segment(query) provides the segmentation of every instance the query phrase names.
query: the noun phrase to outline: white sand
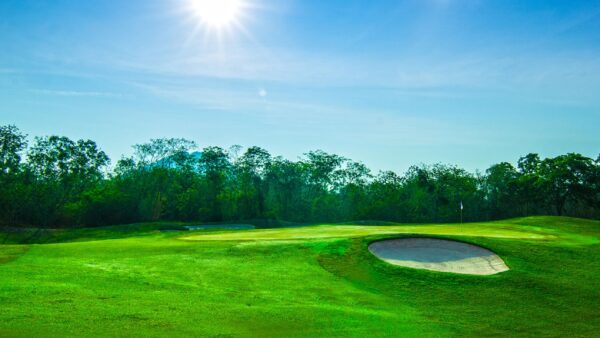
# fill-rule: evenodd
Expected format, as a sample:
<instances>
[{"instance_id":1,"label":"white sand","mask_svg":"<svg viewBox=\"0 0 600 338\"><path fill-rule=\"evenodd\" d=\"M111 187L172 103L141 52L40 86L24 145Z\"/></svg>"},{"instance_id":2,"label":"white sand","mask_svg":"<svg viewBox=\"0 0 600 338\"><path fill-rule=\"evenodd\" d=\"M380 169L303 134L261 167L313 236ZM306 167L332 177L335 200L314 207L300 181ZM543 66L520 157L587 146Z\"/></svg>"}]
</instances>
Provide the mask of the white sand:
<instances>
[{"instance_id":1,"label":"white sand","mask_svg":"<svg viewBox=\"0 0 600 338\"><path fill-rule=\"evenodd\" d=\"M210 224L206 225L200 225L184 226L189 230L193 231L198 230L246 230L255 229L255 226L250 224Z\"/></svg>"},{"instance_id":2,"label":"white sand","mask_svg":"<svg viewBox=\"0 0 600 338\"><path fill-rule=\"evenodd\" d=\"M456 241L428 238L402 238L374 242L369 245L369 251L379 258L391 264L414 268L463 274L484 275L490 275L509 270L503 260L497 255L491 251L478 246Z\"/></svg>"}]
</instances>

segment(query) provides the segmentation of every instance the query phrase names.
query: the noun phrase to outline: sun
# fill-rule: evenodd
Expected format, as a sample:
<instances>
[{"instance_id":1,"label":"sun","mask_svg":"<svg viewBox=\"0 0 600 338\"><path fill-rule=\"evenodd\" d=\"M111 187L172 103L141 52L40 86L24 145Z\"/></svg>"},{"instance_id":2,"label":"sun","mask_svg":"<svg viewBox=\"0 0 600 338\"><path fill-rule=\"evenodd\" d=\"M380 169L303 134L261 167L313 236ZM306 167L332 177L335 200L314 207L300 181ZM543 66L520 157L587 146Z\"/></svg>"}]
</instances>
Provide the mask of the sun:
<instances>
[{"instance_id":1,"label":"sun","mask_svg":"<svg viewBox=\"0 0 600 338\"><path fill-rule=\"evenodd\" d=\"M184 42L184 46L188 46L194 42L198 36L201 36L201 41L207 46L223 48L224 46L244 38L255 40L248 28L248 25L252 24L255 10L265 8L259 3L263 0L177 0L182 2L182 6L178 7L177 12L182 13L185 19L185 24L190 26L189 35Z\"/></svg>"},{"instance_id":2,"label":"sun","mask_svg":"<svg viewBox=\"0 0 600 338\"><path fill-rule=\"evenodd\" d=\"M191 6L194 12L200 19L203 24L211 28L223 28L235 24L244 6L243 0L191 0Z\"/></svg>"}]
</instances>

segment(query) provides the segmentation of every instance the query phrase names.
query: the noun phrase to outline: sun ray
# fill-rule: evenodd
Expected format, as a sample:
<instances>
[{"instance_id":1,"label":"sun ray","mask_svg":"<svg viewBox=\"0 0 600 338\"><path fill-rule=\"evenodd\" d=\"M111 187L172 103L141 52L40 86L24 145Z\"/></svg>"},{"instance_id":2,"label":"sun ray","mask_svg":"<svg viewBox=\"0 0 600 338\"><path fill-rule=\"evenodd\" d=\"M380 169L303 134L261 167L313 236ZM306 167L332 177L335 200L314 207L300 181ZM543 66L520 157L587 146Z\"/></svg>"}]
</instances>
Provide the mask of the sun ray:
<instances>
[{"instance_id":1,"label":"sun ray","mask_svg":"<svg viewBox=\"0 0 600 338\"><path fill-rule=\"evenodd\" d=\"M183 5L179 7L179 11L185 13L186 18L185 20L191 27L189 35L184 43L184 48L188 48L199 37L207 47L215 48L215 43L218 49L231 39L235 39L235 35L240 34L245 38L249 38L250 34L246 26L250 20L249 12L257 8L257 0L184 0Z\"/></svg>"},{"instance_id":2,"label":"sun ray","mask_svg":"<svg viewBox=\"0 0 600 338\"><path fill-rule=\"evenodd\" d=\"M246 2L243 0L189 0L189 7L192 12L208 30L213 30L217 31L226 30L235 22L236 22L243 13L247 6Z\"/></svg>"}]
</instances>

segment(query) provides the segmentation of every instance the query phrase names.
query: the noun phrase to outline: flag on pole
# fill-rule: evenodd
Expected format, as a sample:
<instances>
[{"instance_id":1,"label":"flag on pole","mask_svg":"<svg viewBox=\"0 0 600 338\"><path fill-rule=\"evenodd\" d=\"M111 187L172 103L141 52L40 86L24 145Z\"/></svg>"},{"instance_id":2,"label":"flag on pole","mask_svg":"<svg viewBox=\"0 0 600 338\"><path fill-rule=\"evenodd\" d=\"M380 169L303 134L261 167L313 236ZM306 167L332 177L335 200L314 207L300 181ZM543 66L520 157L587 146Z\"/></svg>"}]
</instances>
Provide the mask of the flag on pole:
<instances>
[{"instance_id":1,"label":"flag on pole","mask_svg":"<svg viewBox=\"0 0 600 338\"><path fill-rule=\"evenodd\" d=\"M460 203L460 210L463 210L464 209L462 200Z\"/></svg>"}]
</instances>

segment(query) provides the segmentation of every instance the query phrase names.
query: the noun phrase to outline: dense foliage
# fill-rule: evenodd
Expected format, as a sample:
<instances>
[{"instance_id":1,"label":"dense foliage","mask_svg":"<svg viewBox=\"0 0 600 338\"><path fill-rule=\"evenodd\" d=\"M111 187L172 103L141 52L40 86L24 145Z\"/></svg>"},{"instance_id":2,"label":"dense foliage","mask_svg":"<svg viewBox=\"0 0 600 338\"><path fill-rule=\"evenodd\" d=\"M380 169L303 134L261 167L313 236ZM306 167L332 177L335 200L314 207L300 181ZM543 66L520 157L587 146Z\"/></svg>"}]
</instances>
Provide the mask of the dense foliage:
<instances>
[{"instance_id":1,"label":"dense foliage","mask_svg":"<svg viewBox=\"0 0 600 338\"><path fill-rule=\"evenodd\" d=\"M251 147L242 152L238 146L226 150L219 147L207 147L198 152L194 142L183 139L156 139L146 144L134 146L134 155L118 161L111 171L109 157L91 140L74 141L65 137L53 136L37 138L29 148L26 136L14 126L0 126L0 224L50 227L91 226L160 220L216 222L256 219L274 219L301 222L335 222L367 219L406 222L455 222L460 220L460 206L464 204L464 221L472 221L531 215L565 215L600 218L600 157L596 160L574 153L543 159L536 154L529 154L519 159L516 167L505 162L494 165L484 173L473 174L457 167L439 164L413 166L402 176L390 171L373 174L364 164L318 150L307 153L304 158L294 161L274 156L260 147Z\"/></svg>"}]
</instances>

